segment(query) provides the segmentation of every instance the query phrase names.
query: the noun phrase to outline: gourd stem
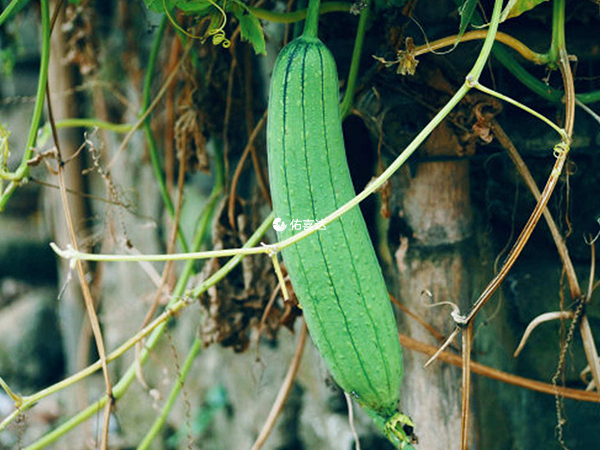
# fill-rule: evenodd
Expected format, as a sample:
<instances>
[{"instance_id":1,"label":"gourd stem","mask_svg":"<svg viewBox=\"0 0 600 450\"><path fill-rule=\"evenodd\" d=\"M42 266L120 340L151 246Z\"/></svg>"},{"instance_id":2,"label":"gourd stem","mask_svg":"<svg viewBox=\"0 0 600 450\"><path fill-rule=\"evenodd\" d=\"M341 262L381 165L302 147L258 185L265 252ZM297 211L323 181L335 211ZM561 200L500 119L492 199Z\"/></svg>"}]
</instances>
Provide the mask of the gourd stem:
<instances>
[{"instance_id":1,"label":"gourd stem","mask_svg":"<svg viewBox=\"0 0 600 450\"><path fill-rule=\"evenodd\" d=\"M320 10L320 0L309 0L309 1L303 36L308 37L317 37L318 23Z\"/></svg>"}]
</instances>

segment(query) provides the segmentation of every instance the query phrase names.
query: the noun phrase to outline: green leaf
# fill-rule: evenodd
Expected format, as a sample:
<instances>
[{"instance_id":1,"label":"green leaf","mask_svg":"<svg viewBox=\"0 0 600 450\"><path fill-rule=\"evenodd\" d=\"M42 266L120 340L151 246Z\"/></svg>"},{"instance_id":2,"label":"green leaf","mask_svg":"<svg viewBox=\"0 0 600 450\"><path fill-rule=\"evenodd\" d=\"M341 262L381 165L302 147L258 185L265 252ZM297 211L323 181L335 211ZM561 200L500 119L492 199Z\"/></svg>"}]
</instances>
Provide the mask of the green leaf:
<instances>
[{"instance_id":1,"label":"green leaf","mask_svg":"<svg viewBox=\"0 0 600 450\"><path fill-rule=\"evenodd\" d=\"M213 6L209 1L205 0L170 0L171 4L181 10L187 13L192 13L200 15L206 15L207 13Z\"/></svg>"},{"instance_id":2,"label":"green leaf","mask_svg":"<svg viewBox=\"0 0 600 450\"><path fill-rule=\"evenodd\" d=\"M549 0L510 0L507 5L504 9L501 16L500 21L516 17L532 9L536 6L543 2Z\"/></svg>"},{"instance_id":3,"label":"green leaf","mask_svg":"<svg viewBox=\"0 0 600 450\"><path fill-rule=\"evenodd\" d=\"M465 0L459 8L458 11L461 17L458 36L455 45L456 46L466 31L467 27L471 22L478 0Z\"/></svg>"},{"instance_id":4,"label":"green leaf","mask_svg":"<svg viewBox=\"0 0 600 450\"><path fill-rule=\"evenodd\" d=\"M208 0L144 0L148 8L152 11L160 13L164 13L166 5L170 12L173 8L177 8L184 12L196 14L202 16L206 15L213 5Z\"/></svg>"},{"instance_id":5,"label":"green leaf","mask_svg":"<svg viewBox=\"0 0 600 450\"><path fill-rule=\"evenodd\" d=\"M261 25L258 19L243 8L232 8L233 13L239 22L241 30L241 37L242 39L251 43L256 54L266 54L266 48L263 30Z\"/></svg>"}]
</instances>

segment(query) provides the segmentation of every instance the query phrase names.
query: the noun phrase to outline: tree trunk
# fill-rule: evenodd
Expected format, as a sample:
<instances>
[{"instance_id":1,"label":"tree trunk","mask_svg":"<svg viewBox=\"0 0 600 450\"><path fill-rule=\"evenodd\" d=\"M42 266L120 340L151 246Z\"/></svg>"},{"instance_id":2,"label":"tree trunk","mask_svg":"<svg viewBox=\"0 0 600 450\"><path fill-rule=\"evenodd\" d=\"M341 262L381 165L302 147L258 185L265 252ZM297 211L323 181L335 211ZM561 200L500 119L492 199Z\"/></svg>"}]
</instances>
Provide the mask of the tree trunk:
<instances>
[{"instance_id":1,"label":"tree trunk","mask_svg":"<svg viewBox=\"0 0 600 450\"><path fill-rule=\"evenodd\" d=\"M439 161L439 158L454 156L460 151L460 145L445 122L436 129L424 145L421 156L435 157L436 161L425 161L418 164L413 174L407 166L393 181L395 196L394 210L403 225L404 234L390 236L392 248L397 247L395 254L397 291L396 295L404 305L445 335L452 331L454 324L450 317L451 308L447 306L430 306L438 302L453 302L464 313L473 296L473 274L476 270L477 245L473 236L473 214L470 196L469 164L467 160ZM438 363L429 368L423 367L428 357L405 349L404 354L404 380L402 390L402 408L418 425L417 431L421 448L446 450L460 448L461 398L461 371L450 366L435 367ZM414 320L403 315L400 330L418 341L440 346L440 342L428 331Z\"/></svg>"}]
</instances>

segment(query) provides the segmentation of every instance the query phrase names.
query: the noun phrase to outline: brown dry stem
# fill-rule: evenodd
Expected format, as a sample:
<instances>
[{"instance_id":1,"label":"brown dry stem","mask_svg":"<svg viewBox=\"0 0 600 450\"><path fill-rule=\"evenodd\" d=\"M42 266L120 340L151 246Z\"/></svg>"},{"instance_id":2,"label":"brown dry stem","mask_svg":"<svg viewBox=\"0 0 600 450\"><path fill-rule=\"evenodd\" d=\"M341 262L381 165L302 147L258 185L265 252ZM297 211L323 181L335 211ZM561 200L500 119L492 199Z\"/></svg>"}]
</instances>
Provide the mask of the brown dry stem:
<instances>
[{"instance_id":1,"label":"brown dry stem","mask_svg":"<svg viewBox=\"0 0 600 450\"><path fill-rule=\"evenodd\" d=\"M556 391L565 398L581 401L600 403L600 398L594 393L579 389L567 388L559 386L555 387L550 384L507 373L476 362L471 361L469 366L471 371L476 374L500 381L504 383L516 386L550 395L555 395ZM438 354L437 360L443 362L451 364L458 367L462 367L462 357L447 351L441 351L435 346L424 343L402 334L399 334L400 343L405 348L417 351L426 355L430 356Z\"/></svg>"},{"instance_id":2,"label":"brown dry stem","mask_svg":"<svg viewBox=\"0 0 600 450\"><path fill-rule=\"evenodd\" d=\"M472 332L473 324L469 323L467 327L462 334L462 384L461 407L461 450L468 450L470 404L471 374L470 365L471 367Z\"/></svg>"},{"instance_id":3,"label":"brown dry stem","mask_svg":"<svg viewBox=\"0 0 600 450\"><path fill-rule=\"evenodd\" d=\"M266 123L268 110L266 109L259 121L254 128L248 139L248 141L237 165L231 181L230 191L228 201L228 216L229 222L233 228L234 227L235 221L235 205L237 186L242 173L244 164L254 147L254 143L259 133Z\"/></svg>"},{"instance_id":4,"label":"brown dry stem","mask_svg":"<svg viewBox=\"0 0 600 450\"><path fill-rule=\"evenodd\" d=\"M113 404L112 387L107 361L103 338L89 285L86 279L85 269L82 261L76 261L76 267L79 281L96 344L104 378L107 398L108 400L104 408L102 434L101 439L101 449L106 450L108 447L108 436L110 415ZM58 166L57 172L59 188L71 245L74 249L78 249L77 239L69 205L64 176L64 164L57 130L52 110L52 104L50 94L50 84L48 80L47 84L46 95L48 111L48 116L57 152Z\"/></svg>"}]
</instances>

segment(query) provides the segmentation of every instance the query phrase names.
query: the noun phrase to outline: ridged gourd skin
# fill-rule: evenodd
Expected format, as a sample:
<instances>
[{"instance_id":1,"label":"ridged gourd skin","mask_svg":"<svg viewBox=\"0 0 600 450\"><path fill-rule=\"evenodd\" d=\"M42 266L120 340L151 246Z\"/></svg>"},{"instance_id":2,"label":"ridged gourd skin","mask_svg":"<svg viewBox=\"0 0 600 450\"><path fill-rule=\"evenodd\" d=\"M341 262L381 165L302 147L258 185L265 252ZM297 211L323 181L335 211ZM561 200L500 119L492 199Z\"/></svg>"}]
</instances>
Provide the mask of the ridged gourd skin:
<instances>
[{"instance_id":1,"label":"ridged gourd skin","mask_svg":"<svg viewBox=\"0 0 600 450\"><path fill-rule=\"evenodd\" d=\"M313 341L340 387L355 397L360 404L385 419L396 413L402 374L401 352L393 312L382 273L361 212L355 207L323 229L283 250L283 258ZM292 220L321 220L355 196L346 157L341 124L337 70L333 57L325 45L316 37L301 36L290 43L279 54L272 77L269 104L267 141L271 190L275 216L281 218L288 227L277 234L280 241L300 232L289 225Z\"/></svg>"}]
</instances>

